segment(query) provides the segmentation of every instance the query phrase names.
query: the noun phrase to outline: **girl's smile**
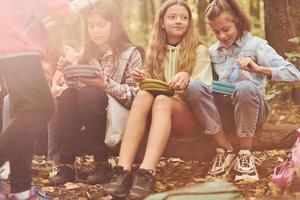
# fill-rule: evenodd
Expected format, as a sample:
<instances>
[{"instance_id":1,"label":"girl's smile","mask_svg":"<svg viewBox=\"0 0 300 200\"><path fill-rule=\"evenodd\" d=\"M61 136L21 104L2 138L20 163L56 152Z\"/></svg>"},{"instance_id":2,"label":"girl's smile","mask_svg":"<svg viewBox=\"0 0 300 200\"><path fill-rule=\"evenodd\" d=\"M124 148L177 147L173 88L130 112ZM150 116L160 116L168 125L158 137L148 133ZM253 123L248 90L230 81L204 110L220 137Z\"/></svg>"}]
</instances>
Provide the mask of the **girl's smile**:
<instances>
[{"instance_id":1,"label":"girl's smile","mask_svg":"<svg viewBox=\"0 0 300 200\"><path fill-rule=\"evenodd\" d=\"M214 33L217 40L219 40L224 47L229 48L234 44L238 37L238 31L234 22L234 20L230 13L224 12L219 16L212 20L207 20L208 25L210 26Z\"/></svg>"}]
</instances>

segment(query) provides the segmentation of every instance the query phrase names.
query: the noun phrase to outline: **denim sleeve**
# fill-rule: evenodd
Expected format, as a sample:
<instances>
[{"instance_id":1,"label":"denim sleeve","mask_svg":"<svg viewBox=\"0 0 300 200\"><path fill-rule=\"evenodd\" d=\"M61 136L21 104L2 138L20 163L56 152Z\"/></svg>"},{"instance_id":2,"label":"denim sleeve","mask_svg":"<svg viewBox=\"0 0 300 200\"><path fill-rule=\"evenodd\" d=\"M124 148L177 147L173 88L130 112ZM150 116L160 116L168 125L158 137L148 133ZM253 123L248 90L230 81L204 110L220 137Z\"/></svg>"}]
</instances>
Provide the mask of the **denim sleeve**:
<instances>
[{"instance_id":1,"label":"denim sleeve","mask_svg":"<svg viewBox=\"0 0 300 200\"><path fill-rule=\"evenodd\" d=\"M258 46L257 50L257 54L258 64L266 67L270 67L272 71L272 81L276 81L293 82L300 81L300 73L299 71L294 65L287 61L276 52L265 40L261 40Z\"/></svg>"}]
</instances>

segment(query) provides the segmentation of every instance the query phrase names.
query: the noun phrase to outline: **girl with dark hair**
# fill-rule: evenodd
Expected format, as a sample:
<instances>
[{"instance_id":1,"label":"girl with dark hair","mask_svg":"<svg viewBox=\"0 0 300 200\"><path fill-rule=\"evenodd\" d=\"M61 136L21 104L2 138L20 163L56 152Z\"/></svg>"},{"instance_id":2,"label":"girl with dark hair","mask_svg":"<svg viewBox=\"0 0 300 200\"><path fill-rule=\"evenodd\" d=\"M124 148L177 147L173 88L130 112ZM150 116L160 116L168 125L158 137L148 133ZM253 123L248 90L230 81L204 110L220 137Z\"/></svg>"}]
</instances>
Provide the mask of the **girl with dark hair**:
<instances>
[{"instance_id":1,"label":"girl with dark hair","mask_svg":"<svg viewBox=\"0 0 300 200\"><path fill-rule=\"evenodd\" d=\"M58 120L59 150L61 166L57 169L55 174L50 178L50 183L54 185L58 185L75 180L74 160L77 154L76 149L77 135L83 125L86 130L88 138L90 152L94 157L96 167L88 176L86 180L89 183L102 183L110 178L111 171L111 167L108 161L108 152L104 142L106 130L106 110L108 102L108 95L112 96L125 107L130 108L138 88L138 83L132 78L131 73L134 68L142 68L142 58L140 52L131 42L121 22L119 11L115 4L109 0L102 0L91 7L85 18L86 42L83 53L78 63L88 65L99 65L101 69L96 78L76 78L79 83L76 87L70 87L64 90L58 100L58 107L57 116ZM67 63L66 59L59 59L58 66L62 70ZM124 73L120 75L119 67L126 65ZM116 81L118 76L122 77L121 84Z\"/></svg>"}]
</instances>

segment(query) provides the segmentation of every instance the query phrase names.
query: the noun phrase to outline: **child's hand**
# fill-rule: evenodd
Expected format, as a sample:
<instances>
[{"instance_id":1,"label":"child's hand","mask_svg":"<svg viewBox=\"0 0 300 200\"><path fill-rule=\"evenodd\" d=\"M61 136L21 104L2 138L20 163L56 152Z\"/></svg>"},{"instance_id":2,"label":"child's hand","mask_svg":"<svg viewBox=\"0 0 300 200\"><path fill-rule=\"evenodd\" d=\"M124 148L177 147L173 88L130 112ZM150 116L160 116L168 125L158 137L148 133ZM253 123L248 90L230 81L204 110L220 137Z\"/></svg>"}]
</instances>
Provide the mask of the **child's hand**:
<instances>
[{"instance_id":1,"label":"child's hand","mask_svg":"<svg viewBox=\"0 0 300 200\"><path fill-rule=\"evenodd\" d=\"M63 57L60 57L57 63L57 69L61 71L68 65L73 64L71 62L67 60Z\"/></svg>"},{"instance_id":2,"label":"child's hand","mask_svg":"<svg viewBox=\"0 0 300 200\"><path fill-rule=\"evenodd\" d=\"M78 80L82 83L86 85L93 86L100 90L104 90L108 85L108 84L104 76L98 72L96 72L96 77L94 78L86 78L80 77L76 79Z\"/></svg>"},{"instance_id":3,"label":"child's hand","mask_svg":"<svg viewBox=\"0 0 300 200\"><path fill-rule=\"evenodd\" d=\"M60 57L57 63L57 69L59 70L63 70L64 68L65 67L72 64L72 65L76 64L80 56L75 50L70 48L71 47L64 47L66 48L65 52L66 50L66 56L64 57Z\"/></svg>"},{"instance_id":4,"label":"child's hand","mask_svg":"<svg viewBox=\"0 0 300 200\"><path fill-rule=\"evenodd\" d=\"M261 67L254 62L251 58L247 57L238 57L240 58L236 58L238 59L236 60L240 68L241 69L251 72L259 73L261 68Z\"/></svg>"},{"instance_id":5,"label":"child's hand","mask_svg":"<svg viewBox=\"0 0 300 200\"><path fill-rule=\"evenodd\" d=\"M170 86L169 87L170 90L178 91L182 91L182 90L186 89L186 88L188 85L190 79L190 75L186 72L180 72L178 73L177 73L169 83Z\"/></svg>"},{"instance_id":6,"label":"child's hand","mask_svg":"<svg viewBox=\"0 0 300 200\"><path fill-rule=\"evenodd\" d=\"M144 79L145 78L145 74L144 70L141 69L137 67L138 68L133 69L132 73L131 74L133 78L134 79L139 82L140 81Z\"/></svg>"}]
</instances>

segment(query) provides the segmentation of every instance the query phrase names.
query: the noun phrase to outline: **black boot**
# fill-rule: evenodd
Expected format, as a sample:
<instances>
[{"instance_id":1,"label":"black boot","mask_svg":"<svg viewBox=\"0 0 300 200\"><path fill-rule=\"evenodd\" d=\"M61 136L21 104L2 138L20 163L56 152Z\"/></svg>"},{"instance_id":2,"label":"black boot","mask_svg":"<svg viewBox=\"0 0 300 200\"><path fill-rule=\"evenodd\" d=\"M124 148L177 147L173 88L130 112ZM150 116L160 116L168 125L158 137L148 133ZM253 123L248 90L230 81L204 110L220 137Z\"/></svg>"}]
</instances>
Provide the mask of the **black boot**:
<instances>
[{"instance_id":1,"label":"black boot","mask_svg":"<svg viewBox=\"0 0 300 200\"><path fill-rule=\"evenodd\" d=\"M133 182L132 187L129 193L128 198L128 199L132 200L136 200L143 199L147 196L153 193L154 193L155 183L156 182L155 177L152 172L151 170L141 169L139 169L134 173L133 178Z\"/></svg>"},{"instance_id":2,"label":"black boot","mask_svg":"<svg viewBox=\"0 0 300 200\"><path fill-rule=\"evenodd\" d=\"M107 162L100 162L102 163L97 163L95 168L88 176L86 180L87 183L92 184L99 184L104 183L110 180L110 179L112 175L112 169L111 165Z\"/></svg>"},{"instance_id":3,"label":"black boot","mask_svg":"<svg viewBox=\"0 0 300 200\"><path fill-rule=\"evenodd\" d=\"M127 196L132 184L132 181L131 172L127 170L124 170L122 166L116 166L113 168L113 172L111 181L105 186L104 186L103 190L105 194L110 195L116 198L124 198Z\"/></svg>"}]
</instances>

